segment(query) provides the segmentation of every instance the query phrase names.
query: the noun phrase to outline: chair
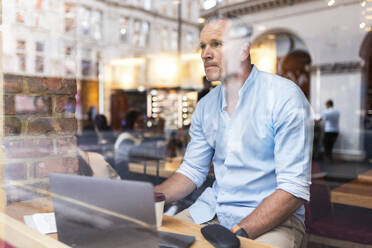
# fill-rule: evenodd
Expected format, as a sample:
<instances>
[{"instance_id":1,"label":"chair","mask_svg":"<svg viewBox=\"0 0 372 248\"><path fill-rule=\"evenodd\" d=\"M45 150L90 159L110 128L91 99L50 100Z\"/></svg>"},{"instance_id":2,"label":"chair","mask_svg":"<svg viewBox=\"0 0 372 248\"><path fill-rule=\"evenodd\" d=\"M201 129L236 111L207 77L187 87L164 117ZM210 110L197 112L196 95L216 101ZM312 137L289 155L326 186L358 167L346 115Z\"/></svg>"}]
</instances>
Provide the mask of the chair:
<instances>
[{"instance_id":1,"label":"chair","mask_svg":"<svg viewBox=\"0 0 372 248\"><path fill-rule=\"evenodd\" d=\"M333 247L372 247L372 210L351 206L331 204L328 186L321 180L315 180L311 186L310 192L311 196L310 202L305 205L306 211L306 219L305 217L306 230L309 235L308 240L312 242L320 243L330 245Z\"/></svg>"},{"instance_id":2,"label":"chair","mask_svg":"<svg viewBox=\"0 0 372 248\"><path fill-rule=\"evenodd\" d=\"M81 175L97 177L102 178L119 179L120 177L119 176L111 166L110 164L105 161L103 156L101 154L93 152L87 152L79 149L78 151L79 169L78 174Z\"/></svg>"}]
</instances>

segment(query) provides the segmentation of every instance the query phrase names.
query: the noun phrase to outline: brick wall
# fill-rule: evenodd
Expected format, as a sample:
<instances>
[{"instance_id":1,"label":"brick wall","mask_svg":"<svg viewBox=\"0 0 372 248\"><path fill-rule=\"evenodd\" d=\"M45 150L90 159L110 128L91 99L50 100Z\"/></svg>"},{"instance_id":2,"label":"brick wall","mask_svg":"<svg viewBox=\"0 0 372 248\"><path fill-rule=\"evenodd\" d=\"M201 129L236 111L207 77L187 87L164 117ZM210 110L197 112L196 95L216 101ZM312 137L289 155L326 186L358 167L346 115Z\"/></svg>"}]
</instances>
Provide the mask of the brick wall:
<instances>
[{"instance_id":1,"label":"brick wall","mask_svg":"<svg viewBox=\"0 0 372 248\"><path fill-rule=\"evenodd\" d=\"M27 77L8 74L4 74L4 137L2 141L5 152L5 181L8 201L14 201L31 197L35 194L31 192L20 190L18 187L10 186L11 182L21 182L31 186L36 186L44 189L48 187L48 175L50 172L69 173L76 173L78 164L76 156L76 147L77 149L75 134L77 130L77 121L74 116L75 108L76 80L67 79L38 77Z\"/></svg>"}]
</instances>

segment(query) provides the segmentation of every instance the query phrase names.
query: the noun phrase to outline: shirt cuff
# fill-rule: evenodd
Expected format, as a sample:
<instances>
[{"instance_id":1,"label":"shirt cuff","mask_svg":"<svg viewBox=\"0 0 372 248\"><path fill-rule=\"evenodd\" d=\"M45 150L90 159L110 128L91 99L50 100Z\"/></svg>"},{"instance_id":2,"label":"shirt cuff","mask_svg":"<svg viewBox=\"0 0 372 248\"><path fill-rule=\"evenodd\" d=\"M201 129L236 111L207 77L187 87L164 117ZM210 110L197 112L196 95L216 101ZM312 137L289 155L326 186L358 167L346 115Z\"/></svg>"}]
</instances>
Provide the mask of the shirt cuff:
<instances>
[{"instance_id":1,"label":"shirt cuff","mask_svg":"<svg viewBox=\"0 0 372 248\"><path fill-rule=\"evenodd\" d=\"M196 169L188 165L184 162L183 162L180 167L176 172L177 173L179 173L185 176L191 180L196 186L198 188L202 185L204 181L206 176L202 173L200 172Z\"/></svg>"},{"instance_id":2,"label":"shirt cuff","mask_svg":"<svg viewBox=\"0 0 372 248\"><path fill-rule=\"evenodd\" d=\"M278 189L280 189L285 191L289 193L298 198L308 201L310 200L310 185L305 185L302 183L296 181L292 181L290 182L287 181L283 182L278 182L277 190Z\"/></svg>"}]
</instances>

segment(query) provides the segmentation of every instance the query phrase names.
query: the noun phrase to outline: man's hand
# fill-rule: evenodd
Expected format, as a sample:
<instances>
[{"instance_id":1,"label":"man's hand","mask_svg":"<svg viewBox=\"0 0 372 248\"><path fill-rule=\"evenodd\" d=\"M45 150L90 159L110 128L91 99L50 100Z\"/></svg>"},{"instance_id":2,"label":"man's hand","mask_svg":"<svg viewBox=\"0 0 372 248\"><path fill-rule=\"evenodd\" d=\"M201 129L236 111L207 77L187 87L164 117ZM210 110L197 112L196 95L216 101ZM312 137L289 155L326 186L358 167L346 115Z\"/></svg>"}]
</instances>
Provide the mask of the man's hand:
<instances>
[{"instance_id":1,"label":"man's hand","mask_svg":"<svg viewBox=\"0 0 372 248\"><path fill-rule=\"evenodd\" d=\"M232 228L232 232L236 233L239 229L237 228L243 228L246 233L248 234L249 238L254 239L268 231L280 225L287 219L300 207L304 204L304 200L297 198L289 193L280 189L278 189L271 195L262 202L250 215L245 218L237 225Z\"/></svg>"},{"instance_id":2,"label":"man's hand","mask_svg":"<svg viewBox=\"0 0 372 248\"><path fill-rule=\"evenodd\" d=\"M155 185L154 191L163 193L165 195L166 201L167 204L178 200L183 198L191 193L196 187L194 183L184 175L179 173L174 173L171 177L161 184L156 186Z\"/></svg>"}]
</instances>

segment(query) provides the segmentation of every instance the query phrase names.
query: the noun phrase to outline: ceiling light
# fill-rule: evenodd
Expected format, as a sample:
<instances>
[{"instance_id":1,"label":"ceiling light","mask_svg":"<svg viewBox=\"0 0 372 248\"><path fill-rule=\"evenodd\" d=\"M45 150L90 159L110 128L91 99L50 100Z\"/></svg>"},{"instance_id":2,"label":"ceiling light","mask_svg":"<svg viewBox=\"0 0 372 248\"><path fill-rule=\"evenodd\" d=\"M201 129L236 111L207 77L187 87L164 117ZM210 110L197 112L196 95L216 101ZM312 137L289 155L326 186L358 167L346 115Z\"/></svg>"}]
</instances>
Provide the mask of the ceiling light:
<instances>
[{"instance_id":1,"label":"ceiling light","mask_svg":"<svg viewBox=\"0 0 372 248\"><path fill-rule=\"evenodd\" d=\"M328 3L329 8L330 7L334 5L335 4L335 0L329 0Z\"/></svg>"}]
</instances>

